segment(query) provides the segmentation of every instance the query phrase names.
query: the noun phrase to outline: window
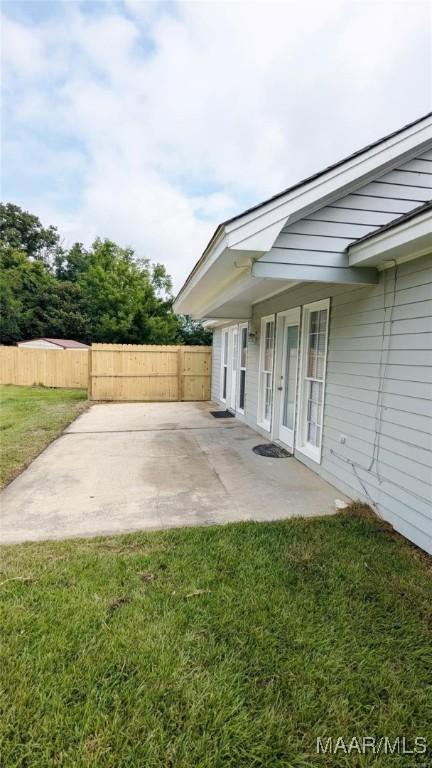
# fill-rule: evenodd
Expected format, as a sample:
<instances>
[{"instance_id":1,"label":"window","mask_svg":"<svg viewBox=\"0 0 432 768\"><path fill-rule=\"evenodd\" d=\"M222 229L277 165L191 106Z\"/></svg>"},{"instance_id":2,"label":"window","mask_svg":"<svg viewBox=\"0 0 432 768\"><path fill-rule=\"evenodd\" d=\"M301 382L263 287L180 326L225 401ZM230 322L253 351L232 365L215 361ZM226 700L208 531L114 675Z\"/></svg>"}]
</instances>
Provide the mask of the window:
<instances>
[{"instance_id":1,"label":"window","mask_svg":"<svg viewBox=\"0 0 432 768\"><path fill-rule=\"evenodd\" d=\"M298 333L299 329L298 325L290 325L285 328L284 339L285 348L284 351L284 361L285 363L284 378L285 385L283 391L283 402L282 425L293 432L294 428L295 399L296 391L297 363Z\"/></svg>"},{"instance_id":2,"label":"window","mask_svg":"<svg viewBox=\"0 0 432 768\"><path fill-rule=\"evenodd\" d=\"M302 354L302 377L300 393L301 400L299 429L298 434L299 438L297 448L314 460L319 462L321 458L323 412L328 329L329 299L304 307Z\"/></svg>"},{"instance_id":3,"label":"window","mask_svg":"<svg viewBox=\"0 0 432 768\"><path fill-rule=\"evenodd\" d=\"M222 358L221 381L221 400L226 401L227 393L227 387L228 365L228 351L229 331L230 330L226 329L222 331Z\"/></svg>"},{"instance_id":4,"label":"window","mask_svg":"<svg viewBox=\"0 0 432 768\"><path fill-rule=\"evenodd\" d=\"M245 390L246 376L247 354L247 350L248 328L247 324L240 325L239 372L239 385L238 406L238 410L244 414L245 409Z\"/></svg>"},{"instance_id":5,"label":"window","mask_svg":"<svg viewBox=\"0 0 432 768\"><path fill-rule=\"evenodd\" d=\"M273 369L275 325L274 316L263 318L261 322L260 363L260 381L259 404L259 419L258 423L266 430L270 432L273 396Z\"/></svg>"}]
</instances>

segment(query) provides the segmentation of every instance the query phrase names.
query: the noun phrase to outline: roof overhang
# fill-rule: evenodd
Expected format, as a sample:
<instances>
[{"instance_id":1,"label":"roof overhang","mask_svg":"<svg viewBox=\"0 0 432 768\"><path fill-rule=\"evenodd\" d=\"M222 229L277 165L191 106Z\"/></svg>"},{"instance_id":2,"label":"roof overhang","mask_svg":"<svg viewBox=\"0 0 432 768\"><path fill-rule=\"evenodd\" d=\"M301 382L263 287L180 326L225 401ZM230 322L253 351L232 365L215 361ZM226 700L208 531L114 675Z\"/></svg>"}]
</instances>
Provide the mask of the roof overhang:
<instances>
[{"instance_id":1,"label":"roof overhang","mask_svg":"<svg viewBox=\"0 0 432 768\"><path fill-rule=\"evenodd\" d=\"M432 251L432 208L428 206L426 210L400 222L352 246L349 250L349 263L351 267L377 267L385 265L385 262L392 261L400 262L419 257Z\"/></svg>"},{"instance_id":2,"label":"roof overhang","mask_svg":"<svg viewBox=\"0 0 432 768\"><path fill-rule=\"evenodd\" d=\"M181 289L174 302L174 310L178 313L188 314L196 318L221 318L233 311L236 298L234 318L239 313L249 317L251 304L287 288L300 281L314 279L297 269L296 276L274 276L262 275L253 267L261 257L270 251L277 237L284 226L314 212L338 197L348 194L400 162L410 159L431 142L432 115L428 115L402 129L268 200L219 225L204 252ZM355 279L355 271L345 269L346 282L363 282ZM363 283L376 282L374 275L365 273ZM251 282L259 280L260 284L252 288ZM321 281L317 271L315 280ZM343 282L341 274L338 282Z\"/></svg>"}]
</instances>

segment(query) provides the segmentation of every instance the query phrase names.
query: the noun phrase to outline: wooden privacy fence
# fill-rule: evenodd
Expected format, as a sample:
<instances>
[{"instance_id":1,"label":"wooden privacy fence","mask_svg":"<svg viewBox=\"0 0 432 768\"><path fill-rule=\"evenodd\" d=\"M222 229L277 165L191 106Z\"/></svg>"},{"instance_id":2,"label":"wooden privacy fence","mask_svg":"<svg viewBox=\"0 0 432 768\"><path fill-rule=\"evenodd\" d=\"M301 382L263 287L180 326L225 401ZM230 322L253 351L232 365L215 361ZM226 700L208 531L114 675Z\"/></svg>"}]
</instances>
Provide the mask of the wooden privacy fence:
<instances>
[{"instance_id":1,"label":"wooden privacy fence","mask_svg":"<svg viewBox=\"0 0 432 768\"><path fill-rule=\"evenodd\" d=\"M35 385L64 388L88 388L89 398L93 400L120 401L148 401L209 400L211 384L211 346L171 346L95 344L85 351L30 349L0 346L0 384Z\"/></svg>"},{"instance_id":2,"label":"wooden privacy fence","mask_svg":"<svg viewBox=\"0 0 432 768\"><path fill-rule=\"evenodd\" d=\"M89 372L89 398L93 400L124 401L204 401L210 399L211 374L211 347L203 346L172 346L93 344L91 350Z\"/></svg>"},{"instance_id":3,"label":"wooden privacy fence","mask_svg":"<svg viewBox=\"0 0 432 768\"><path fill-rule=\"evenodd\" d=\"M48 387L69 388L87 388L88 382L88 351L62 350L51 350L32 348L22 348L1 346L0 351L0 384L31 385L43 385Z\"/></svg>"}]
</instances>

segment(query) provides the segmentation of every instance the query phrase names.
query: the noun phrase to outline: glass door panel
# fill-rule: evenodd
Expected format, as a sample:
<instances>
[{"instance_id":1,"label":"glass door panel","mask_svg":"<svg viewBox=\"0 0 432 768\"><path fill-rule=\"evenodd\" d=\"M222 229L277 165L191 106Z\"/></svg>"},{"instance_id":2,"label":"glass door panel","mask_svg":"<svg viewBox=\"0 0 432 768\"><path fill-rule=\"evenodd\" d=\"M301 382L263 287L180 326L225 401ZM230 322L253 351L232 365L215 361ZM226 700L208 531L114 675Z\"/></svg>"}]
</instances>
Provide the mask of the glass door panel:
<instances>
[{"instance_id":1,"label":"glass door panel","mask_svg":"<svg viewBox=\"0 0 432 768\"><path fill-rule=\"evenodd\" d=\"M284 372L283 406L282 419L282 425L292 431L294 431L295 407L297 370L299 326L287 326L285 330L284 339L284 355L285 359Z\"/></svg>"},{"instance_id":2,"label":"glass door panel","mask_svg":"<svg viewBox=\"0 0 432 768\"><path fill-rule=\"evenodd\" d=\"M296 413L297 381L299 341L300 308L284 312L278 315L277 328L277 343L276 394L278 398L275 410L277 421L273 435L293 451Z\"/></svg>"}]
</instances>

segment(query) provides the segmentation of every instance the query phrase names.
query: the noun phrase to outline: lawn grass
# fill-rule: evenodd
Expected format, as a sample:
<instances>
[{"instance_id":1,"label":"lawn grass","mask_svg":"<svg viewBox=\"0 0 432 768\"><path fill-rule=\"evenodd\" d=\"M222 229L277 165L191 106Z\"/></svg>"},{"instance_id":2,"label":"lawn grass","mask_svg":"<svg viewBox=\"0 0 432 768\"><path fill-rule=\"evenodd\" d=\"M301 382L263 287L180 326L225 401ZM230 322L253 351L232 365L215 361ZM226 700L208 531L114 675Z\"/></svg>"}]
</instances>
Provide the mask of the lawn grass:
<instances>
[{"instance_id":1,"label":"lawn grass","mask_svg":"<svg viewBox=\"0 0 432 768\"><path fill-rule=\"evenodd\" d=\"M1 548L1 710L2 766L44 768L51 766L133 768L301 768L308 766L432 766L431 620L432 584L430 564L416 550L375 520L344 513L330 518L186 529L63 542L32 543ZM407 745L418 735L430 739L428 756L316 755L316 738L370 736L406 737Z\"/></svg>"},{"instance_id":2,"label":"lawn grass","mask_svg":"<svg viewBox=\"0 0 432 768\"><path fill-rule=\"evenodd\" d=\"M51 389L43 387L23 387L3 384L0 388L0 488L9 483L39 453L84 409L87 397L86 391L74 389Z\"/></svg>"}]
</instances>

